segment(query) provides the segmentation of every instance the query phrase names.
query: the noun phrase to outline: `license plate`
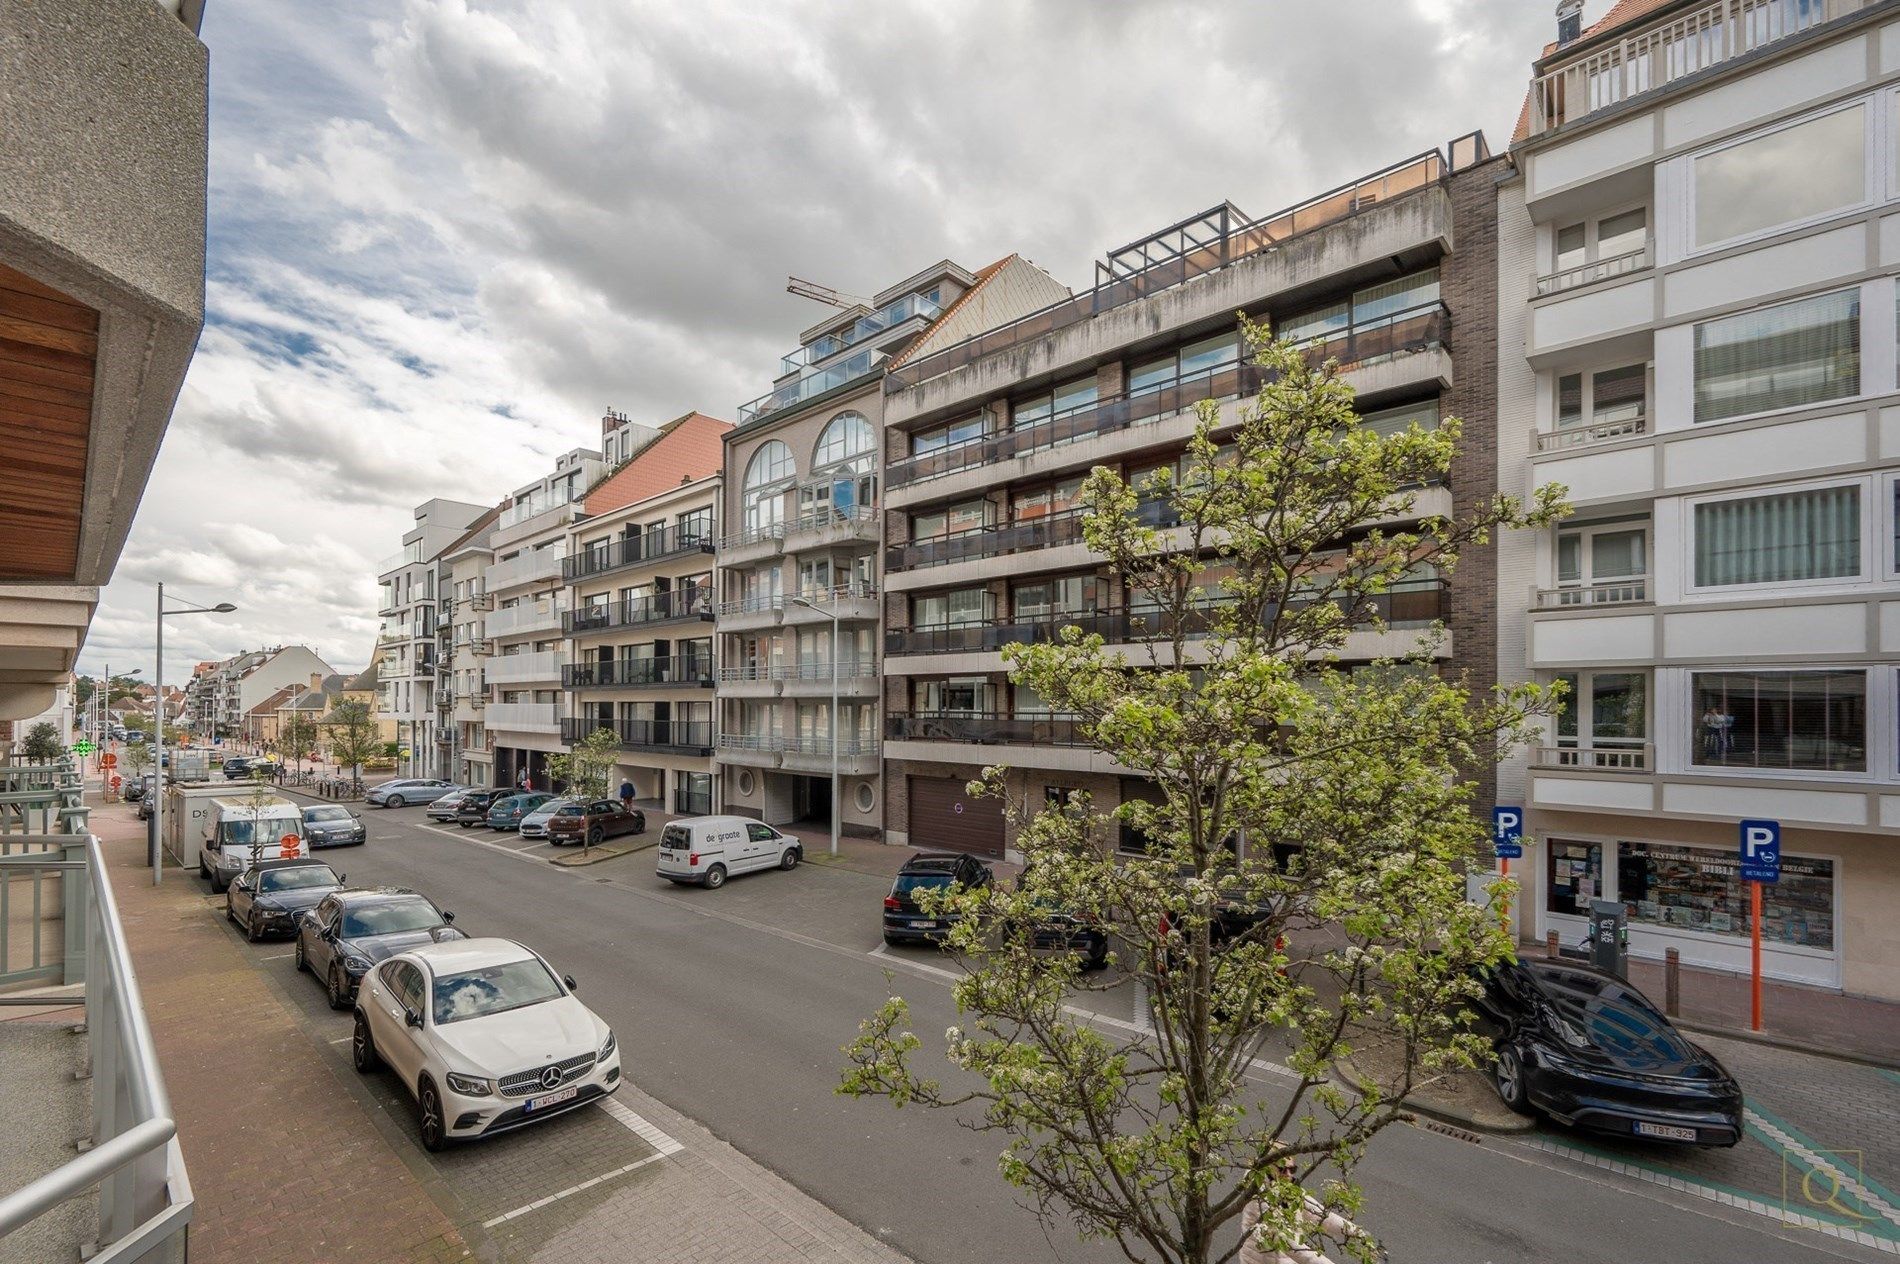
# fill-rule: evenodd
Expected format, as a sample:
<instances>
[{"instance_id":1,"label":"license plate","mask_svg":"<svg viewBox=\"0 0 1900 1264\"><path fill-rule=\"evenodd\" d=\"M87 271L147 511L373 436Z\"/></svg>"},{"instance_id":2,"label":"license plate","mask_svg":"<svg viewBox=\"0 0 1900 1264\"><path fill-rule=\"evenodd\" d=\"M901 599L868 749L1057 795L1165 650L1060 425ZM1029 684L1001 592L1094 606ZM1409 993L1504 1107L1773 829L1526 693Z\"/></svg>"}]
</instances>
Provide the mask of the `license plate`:
<instances>
[{"instance_id":1,"label":"license plate","mask_svg":"<svg viewBox=\"0 0 1900 1264\"><path fill-rule=\"evenodd\" d=\"M920 920L914 924L921 929L937 929L942 927L943 923L936 920Z\"/></svg>"},{"instance_id":2,"label":"license plate","mask_svg":"<svg viewBox=\"0 0 1900 1264\"><path fill-rule=\"evenodd\" d=\"M533 1112L575 1098L578 1093L578 1085L536 1098L530 1099L524 1104L524 1112Z\"/></svg>"},{"instance_id":3,"label":"license plate","mask_svg":"<svg viewBox=\"0 0 1900 1264\"><path fill-rule=\"evenodd\" d=\"M1697 1139L1697 1131L1691 1127L1655 1124L1637 1120L1634 1125L1634 1131L1636 1135L1663 1139L1693 1142Z\"/></svg>"}]
</instances>

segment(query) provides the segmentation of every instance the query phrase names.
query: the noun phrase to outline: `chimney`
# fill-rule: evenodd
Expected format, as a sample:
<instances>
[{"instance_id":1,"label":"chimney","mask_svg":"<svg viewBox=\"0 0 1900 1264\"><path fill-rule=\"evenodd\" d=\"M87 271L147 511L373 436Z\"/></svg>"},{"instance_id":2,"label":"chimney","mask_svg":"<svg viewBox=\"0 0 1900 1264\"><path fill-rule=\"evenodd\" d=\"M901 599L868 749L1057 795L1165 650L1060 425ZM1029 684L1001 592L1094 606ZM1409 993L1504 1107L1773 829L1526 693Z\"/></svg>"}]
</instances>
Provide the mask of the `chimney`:
<instances>
[{"instance_id":1,"label":"chimney","mask_svg":"<svg viewBox=\"0 0 1900 1264\"><path fill-rule=\"evenodd\" d=\"M1562 48L1576 41L1581 33L1581 20L1584 0L1559 0L1556 10L1558 28L1557 39L1557 47Z\"/></svg>"}]
</instances>

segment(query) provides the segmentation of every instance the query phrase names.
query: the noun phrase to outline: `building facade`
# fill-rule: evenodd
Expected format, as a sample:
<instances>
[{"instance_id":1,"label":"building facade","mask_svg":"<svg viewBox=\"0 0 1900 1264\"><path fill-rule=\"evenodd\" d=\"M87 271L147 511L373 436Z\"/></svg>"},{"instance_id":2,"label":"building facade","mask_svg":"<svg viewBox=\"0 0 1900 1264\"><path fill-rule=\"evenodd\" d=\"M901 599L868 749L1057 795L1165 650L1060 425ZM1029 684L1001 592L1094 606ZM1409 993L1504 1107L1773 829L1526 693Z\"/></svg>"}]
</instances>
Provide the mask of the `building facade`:
<instances>
[{"instance_id":1,"label":"building facade","mask_svg":"<svg viewBox=\"0 0 1900 1264\"><path fill-rule=\"evenodd\" d=\"M714 724L713 557L717 534L725 422L693 412L668 423L586 496L570 532L562 571L569 593L564 624L569 646L562 675L568 701L562 724L563 741L570 746L600 729L615 733L621 755L612 781L631 783L641 802L676 814L707 815L714 805Z\"/></svg>"},{"instance_id":2,"label":"building facade","mask_svg":"<svg viewBox=\"0 0 1900 1264\"><path fill-rule=\"evenodd\" d=\"M889 841L1002 857L1015 854L1002 803L964 791L985 765L1008 765L1009 799L1034 805L1085 790L1099 811L1154 791L1130 770L1082 744L1074 722L1007 678L1002 646L1047 640L1069 625L1132 644L1144 635L1143 613L1120 578L1081 542L1080 483L1094 467L1114 468L1131 482L1180 464L1200 400L1219 400L1222 429L1234 426L1262 383L1244 348L1237 311L1341 365L1366 425L1387 431L1462 417L1467 437L1445 484L1420 489L1414 515L1444 514L1494 493L1495 253L1493 185L1502 167L1475 134L1258 220L1225 203L1108 254L1092 287L1024 319L950 346L900 357L889 369L884 407L884 828ZM1495 675L1489 560L1468 554L1454 582L1423 570L1383 596L1386 631L1354 632L1341 657L1349 663L1408 652L1423 628L1445 622L1436 652L1449 670L1468 670L1479 687ZM1169 504L1148 507L1153 526L1172 526ZM1118 844L1138 850L1144 841L1125 830Z\"/></svg>"},{"instance_id":3,"label":"building facade","mask_svg":"<svg viewBox=\"0 0 1900 1264\"><path fill-rule=\"evenodd\" d=\"M435 498L415 508L415 526L403 536L402 549L378 565L380 627L375 658L379 685L377 717L393 723L403 755L398 767L405 776L441 776L446 761L434 742L439 722L434 701L439 662L438 632L441 616L439 586L440 556L488 509L481 505Z\"/></svg>"},{"instance_id":4,"label":"building facade","mask_svg":"<svg viewBox=\"0 0 1900 1264\"><path fill-rule=\"evenodd\" d=\"M1576 514L1542 539L1506 542L1498 598L1500 667L1508 677L1567 682L1574 698L1538 750L1505 770L1502 797L1524 802L1537 847L1525 853L1523 931L1578 937L1593 899L1620 901L1629 914L1632 953L1736 971L1749 969L1749 894L1737 874L1739 819L1781 823L1782 880L1763 891L1764 972L1772 977L1900 999L1900 926L1889 912L1900 895L1900 575L1895 516L1900 507L1900 381L1896 377L1896 274L1900 272L1900 165L1896 164L1900 5L1832 0L1798 5L1621 4L1586 31L1569 5L1559 41L1537 62L1513 154L1519 174L1500 188L1500 475L1508 490L1563 483Z\"/></svg>"},{"instance_id":5,"label":"building facade","mask_svg":"<svg viewBox=\"0 0 1900 1264\"><path fill-rule=\"evenodd\" d=\"M864 303L839 303L840 310L801 333L798 348L784 357L772 391L740 408L739 425L726 436L717 632L720 656L718 752L723 807L773 823L838 821L844 831L875 836L882 827L877 653L883 372L890 357L916 346L931 348L1002 323L1066 294L1048 275L1014 255L975 273L946 260L903 280ZM832 802L834 760L841 802Z\"/></svg>"},{"instance_id":6,"label":"building facade","mask_svg":"<svg viewBox=\"0 0 1900 1264\"><path fill-rule=\"evenodd\" d=\"M488 693L486 666L491 651L486 636L486 615L494 606L485 589L485 576L494 559L492 538L500 510L491 510L445 551L442 560L448 604L446 627L447 657L435 700L439 714L445 714L447 767L444 776L460 785L483 787L494 785L493 752L485 722Z\"/></svg>"}]
</instances>

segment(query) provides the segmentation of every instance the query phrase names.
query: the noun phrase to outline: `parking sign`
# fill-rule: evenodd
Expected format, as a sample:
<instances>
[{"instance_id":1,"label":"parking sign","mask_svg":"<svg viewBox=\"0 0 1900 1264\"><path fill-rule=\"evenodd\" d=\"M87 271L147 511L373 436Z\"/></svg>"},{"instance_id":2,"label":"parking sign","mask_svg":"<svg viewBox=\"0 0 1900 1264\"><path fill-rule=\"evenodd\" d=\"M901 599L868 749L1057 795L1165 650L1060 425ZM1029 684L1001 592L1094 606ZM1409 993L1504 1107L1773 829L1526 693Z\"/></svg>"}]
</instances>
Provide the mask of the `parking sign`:
<instances>
[{"instance_id":1,"label":"parking sign","mask_svg":"<svg viewBox=\"0 0 1900 1264\"><path fill-rule=\"evenodd\" d=\"M1739 857L1741 877L1746 881L1761 883L1778 883L1780 866L1780 831L1778 822L1770 820L1742 820L1740 824L1740 846Z\"/></svg>"},{"instance_id":2,"label":"parking sign","mask_svg":"<svg viewBox=\"0 0 1900 1264\"><path fill-rule=\"evenodd\" d=\"M1515 859L1523 856L1522 841L1523 809L1518 806L1495 806L1493 810L1495 856L1501 859Z\"/></svg>"}]
</instances>

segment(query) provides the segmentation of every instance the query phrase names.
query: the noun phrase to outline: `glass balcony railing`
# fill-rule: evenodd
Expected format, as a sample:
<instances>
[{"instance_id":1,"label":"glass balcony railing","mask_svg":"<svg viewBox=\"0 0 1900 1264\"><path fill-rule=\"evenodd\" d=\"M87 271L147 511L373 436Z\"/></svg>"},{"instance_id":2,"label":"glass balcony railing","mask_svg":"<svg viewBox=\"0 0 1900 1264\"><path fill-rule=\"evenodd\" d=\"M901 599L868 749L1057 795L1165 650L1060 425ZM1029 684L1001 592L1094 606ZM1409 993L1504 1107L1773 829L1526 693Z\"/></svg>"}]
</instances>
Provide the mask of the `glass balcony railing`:
<instances>
[{"instance_id":1,"label":"glass balcony railing","mask_svg":"<svg viewBox=\"0 0 1900 1264\"><path fill-rule=\"evenodd\" d=\"M852 356L786 384L739 407L739 422L742 426L774 412L806 401L871 372L880 366L887 357L871 348L865 348Z\"/></svg>"},{"instance_id":2,"label":"glass balcony railing","mask_svg":"<svg viewBox=\"0 0 1900 1264\"><path fill-rule=\"evenodd\" d=\"M995 712L940 711L891 713L886 716L886 738L890 740L944 741L977 744L1003 744L1049 746L1086 746L1080 719L1066 715L1019 715Z\"/></svg>"},{"instance_id":3,"label":"glass balcony railing","mask_svg":"<svg viewBox=\"0 0 1900 1264\"><path fill-rule=\"evenodd\" d=\"M827 334L781 358L781 374L799 372L862 341L915 318L934 320L943 310L932 293L907 295L866 316L860 318L849 328L839 333Z\"/></svg>"},{"instance_id":4,"label":"glass balcony railing","mask_svg":"<svg viewBox=\"0 0 1900 1264\"><path fill-rule=\"evenodd\" d=\"M562 572L565 579L572 581L646 563L659 561L691 553L713 551L714 538L709 529L690 528L683 531L676 526L585 546L578 553L563 560Z\"/></svg>"},{"instance_id":5,"label":"glass balcony railing","mask_svg":"<svg viewBox=\"0 0 1900 1264\"><path fill-rule=\"evenodd\" d=\"M714 605L710 588L694 586L645 597L612 601L568 611L563 616L564 630L570 634L581 634L613 628L654 624L687 619L712 620Z\"/></svg>"},{"instance_id":6,"label":"glass balcony railing","mask_svg":"<svg viewBox=\"0 0 1900 1264\"><path fill-rule=\"evenodd\" d=\"M585 717L568 717L561 721L562 740L570 745L601 729L613 732L622 748L647 750L660 753L711 755L713 746L713 726L710 720L602 720Z\"/></svg>"},{"instance_id":7,"label":"glass balcony railing","mask_svg":"<svg viewBox=\"0 0 1900 1264\"><path fill-rule=\"evenodd\" d=\"M569 689L650 687L711 687L714 680L712 662L707 654L641 658L623 658L612 661L569 664L563 669L563 685Z\"/></svg>"}]
</instances>

